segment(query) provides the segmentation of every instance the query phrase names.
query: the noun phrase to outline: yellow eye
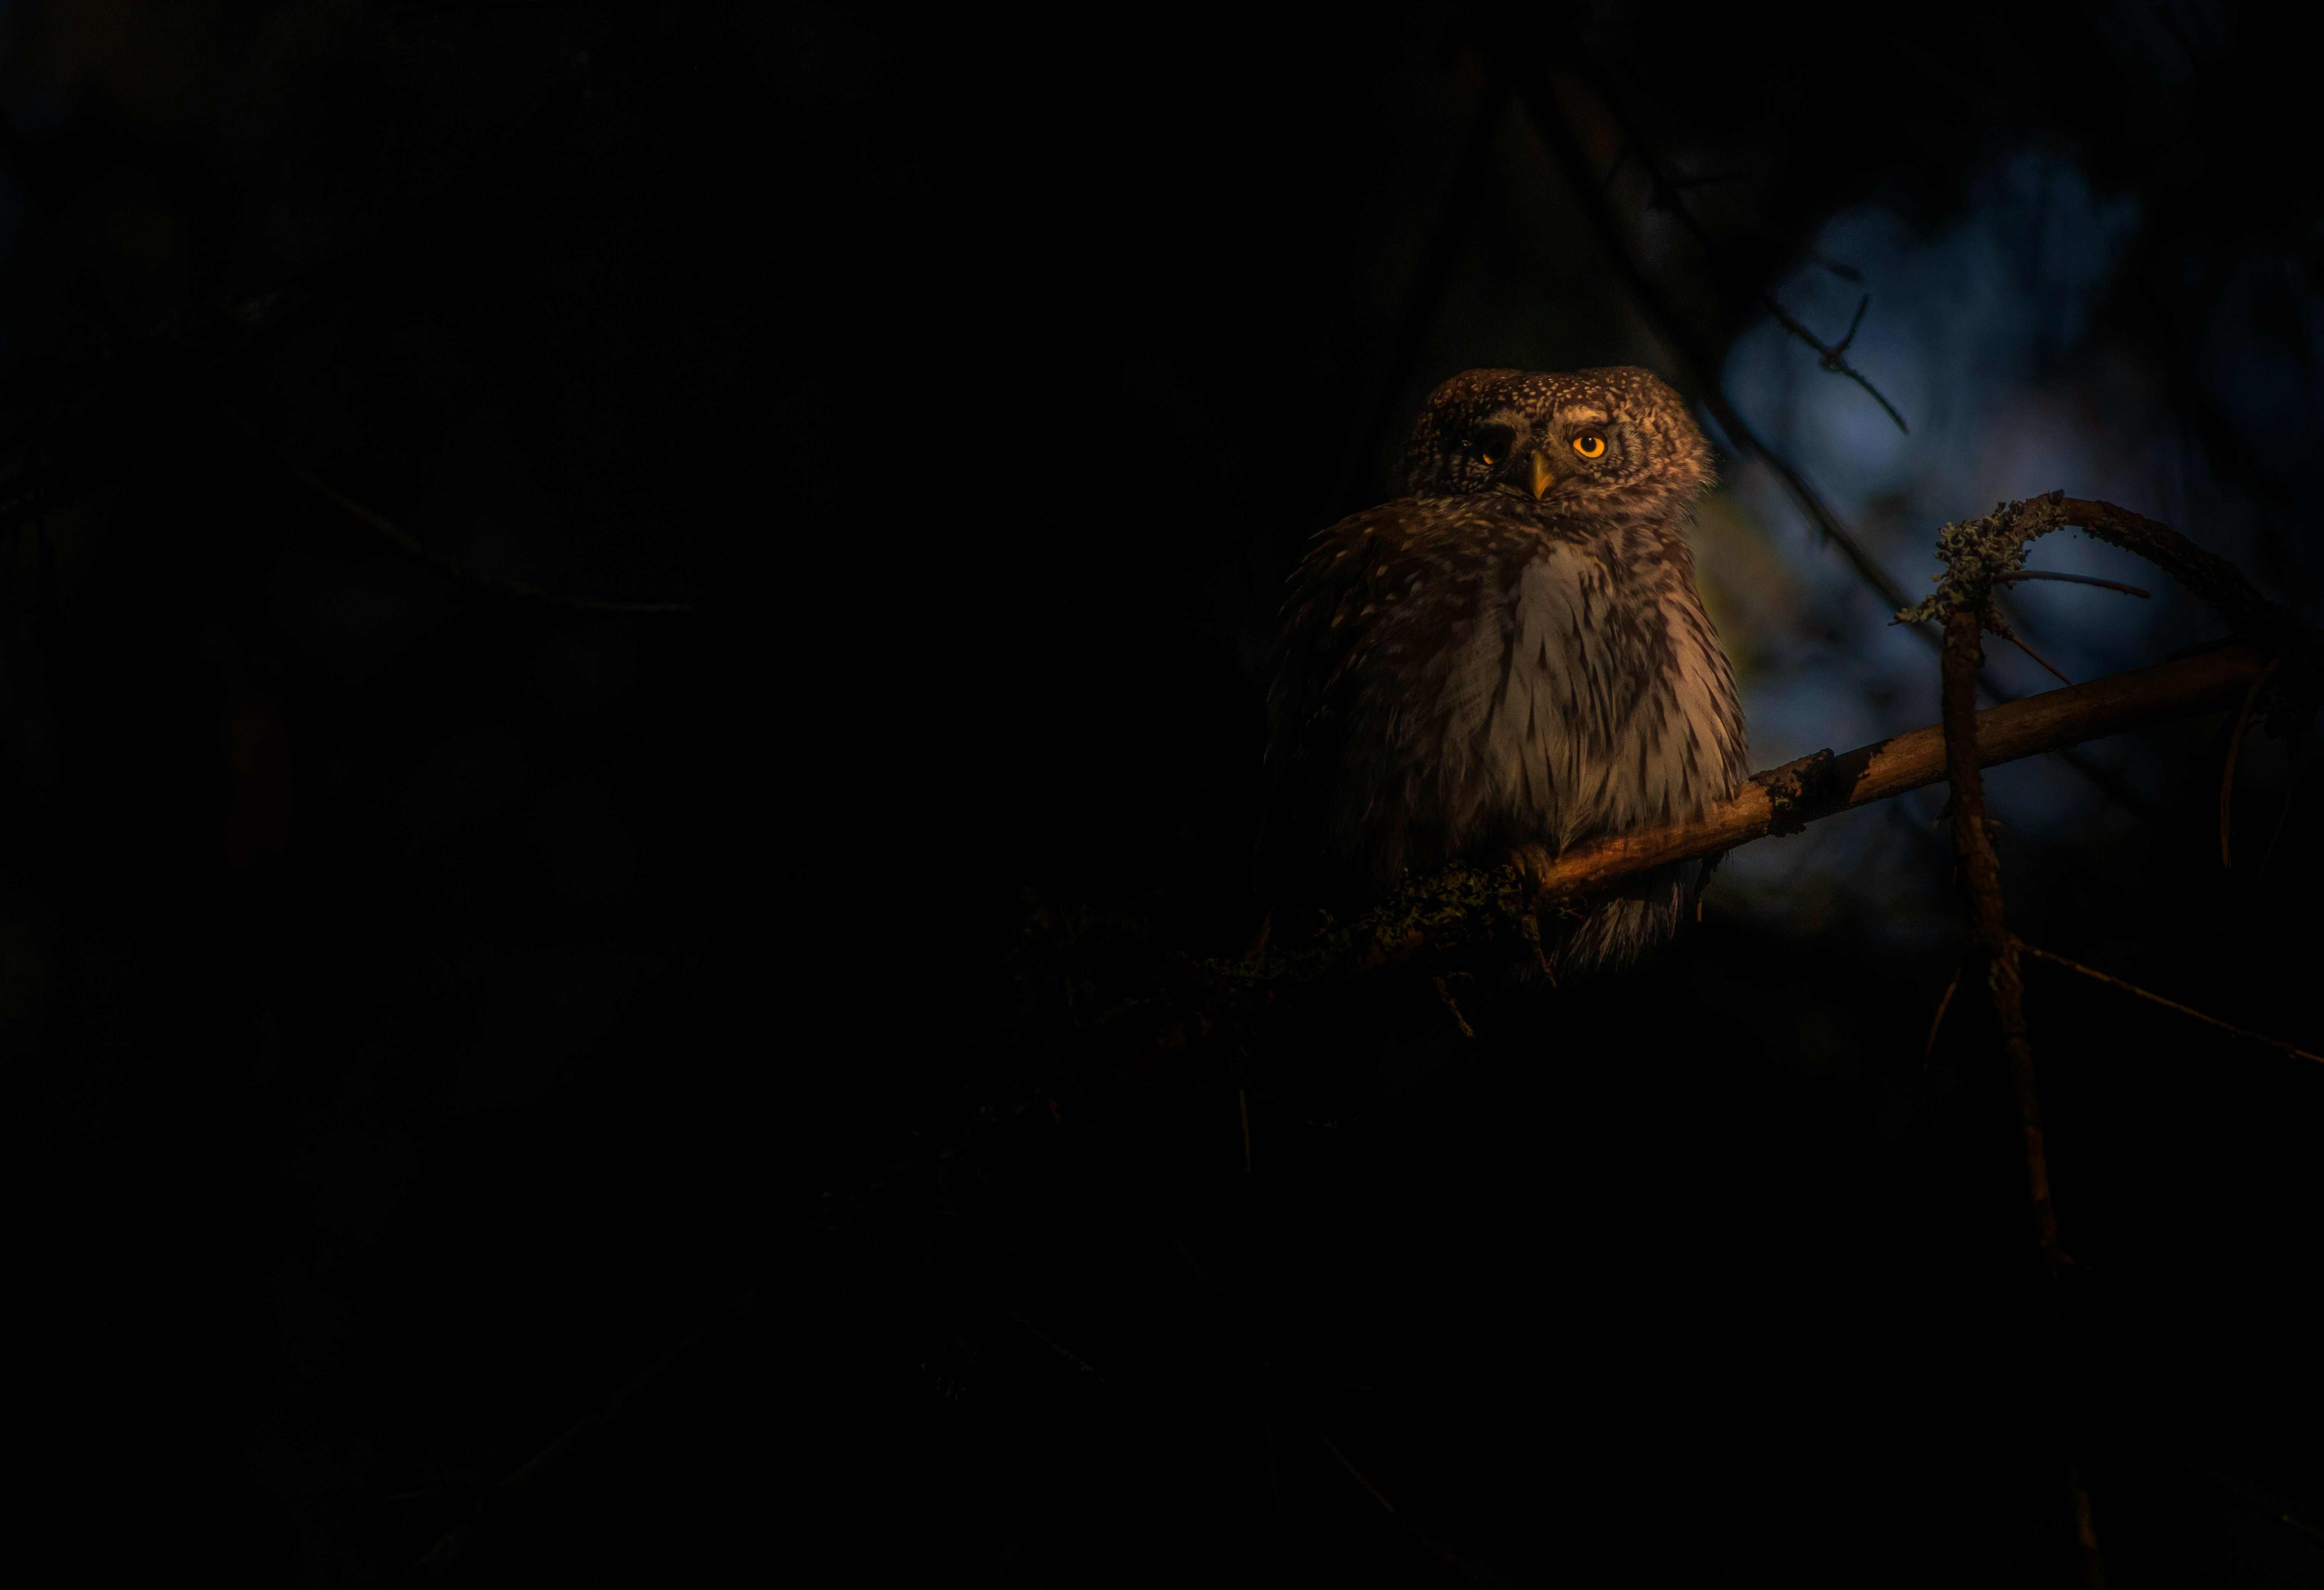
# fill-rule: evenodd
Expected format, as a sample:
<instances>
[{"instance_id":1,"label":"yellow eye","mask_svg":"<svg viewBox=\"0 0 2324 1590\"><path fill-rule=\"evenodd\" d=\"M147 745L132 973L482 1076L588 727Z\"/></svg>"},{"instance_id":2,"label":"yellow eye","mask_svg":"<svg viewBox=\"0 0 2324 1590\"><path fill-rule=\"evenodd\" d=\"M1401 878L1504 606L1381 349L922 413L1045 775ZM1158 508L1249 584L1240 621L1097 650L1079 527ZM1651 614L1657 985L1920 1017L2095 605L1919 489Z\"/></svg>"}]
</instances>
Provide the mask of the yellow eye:
<instances>
[{"instance_id":1,"label":"yellow eye","mask_svg":"<svg viewBox=\"0 0 2324 1590\"><path fill-rule=\"evenodd\" d=\"M1572 445L1576 453L1583 458L1594 460L1603 455L1606 451L1606 443L1602 437L1593 433L1585 433L1573 438Z\"/></svg>"},{"instance_id":2,"label":"yellow eye","mask_svg":"<svg viewBox=\"0 0 2324 1590\"><path fill-rule=\"evenodd\" d=\"M1489 466L1494 464L1497 461L1489 454L1480 454L1481 463Z\"/></svg>"}]
</instances>

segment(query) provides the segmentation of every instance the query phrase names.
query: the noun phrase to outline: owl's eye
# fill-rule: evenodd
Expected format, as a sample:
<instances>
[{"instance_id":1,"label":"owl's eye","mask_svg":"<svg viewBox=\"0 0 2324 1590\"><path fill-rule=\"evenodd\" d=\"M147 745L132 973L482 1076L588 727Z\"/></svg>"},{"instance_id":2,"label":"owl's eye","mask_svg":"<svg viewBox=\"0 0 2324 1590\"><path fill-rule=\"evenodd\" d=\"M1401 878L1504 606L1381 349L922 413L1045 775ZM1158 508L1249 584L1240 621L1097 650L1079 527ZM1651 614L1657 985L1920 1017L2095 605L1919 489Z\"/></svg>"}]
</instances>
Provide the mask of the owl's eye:
<instances>
[{"instance_id":1,"label":"owl's eye","mask_svg":"<svg viewBox=\"0 0 2324 1590\"><path fill-rule=\"evenodd\" d=\"M1573 437L1572 445L1576 453L1583 458L1594 460L1603 455L1607 449L1607 444L1602 437L1595 433L1586 432Z\"/></svg>"},{"instance_id":2,"label":"owl's eye","mask_svg":"<svg viewBox=\"0 0 2324 1590\"><path fill-rule=\"evenodd\" d=\"M1472 435L1470 445L1482 464L1491 465L1507 457L1514 446L1515 433L1511 427L1505 426L1487 426Z\"/></svg>"}]
</instances>

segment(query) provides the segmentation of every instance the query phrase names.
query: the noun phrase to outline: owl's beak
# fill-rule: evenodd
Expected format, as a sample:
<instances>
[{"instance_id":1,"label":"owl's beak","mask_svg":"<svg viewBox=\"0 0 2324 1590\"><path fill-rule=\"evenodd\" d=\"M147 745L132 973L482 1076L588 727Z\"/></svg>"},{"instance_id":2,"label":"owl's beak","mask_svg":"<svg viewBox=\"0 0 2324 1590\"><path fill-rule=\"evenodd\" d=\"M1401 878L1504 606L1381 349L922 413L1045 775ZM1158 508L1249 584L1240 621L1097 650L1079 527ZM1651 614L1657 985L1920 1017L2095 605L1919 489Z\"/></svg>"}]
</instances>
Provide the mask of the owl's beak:
<instances>
[{"instance_id":1,"label":"owl's beak","mask_svg":"<svg viewBox=\"0 0 2324 1590\"><path fill-rule=\"evenodd\" d=\"M1537 501L1556 483L1556 476L1544 450L1536 449L1531 455L1531 490Z\"/></svg>"}]
</instances>

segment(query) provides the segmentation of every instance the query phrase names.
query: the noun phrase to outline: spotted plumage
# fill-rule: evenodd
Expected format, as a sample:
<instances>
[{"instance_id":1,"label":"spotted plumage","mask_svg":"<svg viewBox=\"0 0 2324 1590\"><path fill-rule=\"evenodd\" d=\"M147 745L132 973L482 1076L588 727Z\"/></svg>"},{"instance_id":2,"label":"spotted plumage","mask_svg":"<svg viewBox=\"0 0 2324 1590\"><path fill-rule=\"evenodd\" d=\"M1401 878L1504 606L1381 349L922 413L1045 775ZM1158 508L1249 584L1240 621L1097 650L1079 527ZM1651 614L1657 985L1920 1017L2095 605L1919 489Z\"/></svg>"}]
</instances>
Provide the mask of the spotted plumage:
<instances>
[{"instance_id":1,"label":"spotted plumage","mask_svg":"<svg viewBox=\"0 0 2324 1590\"><path fill-rule=\"evenodd\" d=\"M1560 375L1489 369L1456 375L1429 396L1406 451L1406 495L1322 531L1293 576L1283 616L1282 661L1269 697L1271 801L1261 850L1263 880L1275 897L1349 902L1387 887L1398 874L1536 847L1550 854L1592 837L1686 817L1734 793L1747 772L1745 730L1730 669L1697 593L1683 524L1713 475L1711 452L1678 396L1649 372L1608 368ZM1620 963L1673 932L1702 885L1699 863L1658 873L1566 932L1555 951L1563 970Z\"/></svg>"}]
</instances>

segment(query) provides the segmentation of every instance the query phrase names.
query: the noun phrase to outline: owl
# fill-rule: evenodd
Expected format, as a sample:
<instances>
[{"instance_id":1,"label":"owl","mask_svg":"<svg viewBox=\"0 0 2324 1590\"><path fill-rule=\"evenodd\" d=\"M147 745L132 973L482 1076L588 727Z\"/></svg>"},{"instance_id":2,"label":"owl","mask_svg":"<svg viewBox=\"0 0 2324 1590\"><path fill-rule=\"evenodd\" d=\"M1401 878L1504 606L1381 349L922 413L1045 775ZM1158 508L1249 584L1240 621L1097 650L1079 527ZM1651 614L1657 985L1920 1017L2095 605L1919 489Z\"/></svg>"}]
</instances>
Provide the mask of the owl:
<instances>
[{"instance_id":1,"label":"owl","mask_svg":"<svg viewBox=\"0 0 2324 1590\"><path fill-rule=\"evenodd\" d=\"M1747 774L1745 727L1731 670L1697 592L1684 525L1714 472L1710 448L1676 392L1646 370L1609 367L1564 374L1476 369L1448 379L1425 400L1403 457L1404 496L1321 531L1292 577L1282 617L1280 661L1268 697L1269 803L1260 846L1260 882L1272 901L1356 905L1403 874L1461 861L1541 860L1590 838L1682 820L1735 793ZM1563 930L1550 952L1559 973L1618 966L1674 933L1702 887L1702 862L1655 873Z\"/></svg>"}]
</instances>

